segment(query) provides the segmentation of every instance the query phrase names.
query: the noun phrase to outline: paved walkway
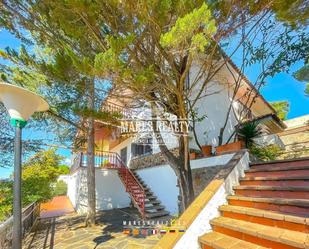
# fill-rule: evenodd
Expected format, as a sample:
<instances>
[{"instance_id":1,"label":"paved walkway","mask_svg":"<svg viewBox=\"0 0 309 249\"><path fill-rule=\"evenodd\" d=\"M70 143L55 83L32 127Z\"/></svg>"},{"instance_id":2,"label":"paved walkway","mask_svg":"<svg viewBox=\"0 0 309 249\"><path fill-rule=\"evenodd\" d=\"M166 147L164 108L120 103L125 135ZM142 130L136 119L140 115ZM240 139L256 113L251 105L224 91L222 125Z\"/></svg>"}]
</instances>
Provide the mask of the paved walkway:
<instances>
[{"instance_id":1,"label":"paved walkway","mask_svg":"<svg viewBox=\"0 0 309 249\"><path fill-rule=\"evenodd\" d=\"M142 249L149 249L153 247L159 239L158 235L145 236L140 235L136 236L123 234L123 221L133 220L139 220L139 215L136 209L130 208L126 208L124 209L116 209L98 213L97 218L97 223L98 225L91 228L85 228L84 225L85 216L69 215L62 217L56 217L42 218L35 230L25 239L24 246L25 249L39 249L43 248L70 249Z\"/></svg>"},{"instance_id":2,"label":"paved walkway","mask_svg":"<svg viewBox=\"0 0 309 249\"><path fill-rule=\"evenodd\" d=\"M50 218L62 216L67 214L74 213L75 211L72 204L67 196L59 196L55 197L50 201L46 203L41 204L40 209L41 207L40 216L42 218Z\"/></svg>"}]
</instances>

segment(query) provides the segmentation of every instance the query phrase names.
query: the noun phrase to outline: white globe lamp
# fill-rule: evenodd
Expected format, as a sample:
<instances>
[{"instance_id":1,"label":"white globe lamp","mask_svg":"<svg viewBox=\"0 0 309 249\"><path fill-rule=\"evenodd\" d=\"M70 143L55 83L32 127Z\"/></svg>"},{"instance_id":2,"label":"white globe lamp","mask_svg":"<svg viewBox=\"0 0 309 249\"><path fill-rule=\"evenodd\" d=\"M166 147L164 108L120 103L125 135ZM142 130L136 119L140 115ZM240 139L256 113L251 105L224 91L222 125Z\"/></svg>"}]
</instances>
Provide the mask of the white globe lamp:
<instances>
[{"instance_id":1,"label":"white globe lamp","mask_svg":"<svg viewBox=\"0 0 309 249\"><path fill-rule=\"evenodd\" d=\"M48 103L41 97L36 94L21 87L16 86L9 84L0 82L0 102L2 102L7 110L11 119L11 123L15 128L15 142L14 151L15 155L14 164L14 186L13 192L14 196L13 209L13 235L12 248L17 249L22 249L22 216L21 193L21 145L22 129L26 124L28 120L33 113L38 112L47 111L49 107Z\"/></svg>"}]
</instances>

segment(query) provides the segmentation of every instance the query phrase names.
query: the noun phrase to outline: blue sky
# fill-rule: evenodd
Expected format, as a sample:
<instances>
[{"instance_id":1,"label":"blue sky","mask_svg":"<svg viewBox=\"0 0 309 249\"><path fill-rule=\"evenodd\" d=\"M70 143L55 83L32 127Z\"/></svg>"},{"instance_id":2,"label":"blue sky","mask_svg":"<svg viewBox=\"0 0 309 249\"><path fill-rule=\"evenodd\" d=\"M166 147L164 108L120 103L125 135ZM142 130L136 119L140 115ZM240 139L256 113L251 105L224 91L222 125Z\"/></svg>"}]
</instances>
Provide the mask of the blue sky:
<instances>
[{"instance_id":1,"label":"blue sky","mask_svg":"<svg viewBox=\"0 0 309 249\"><path fill-rule=\"evenodd\" d=\"M285 100L289 101L290 105L290 111L287 118L292 118L304 115L309 113L309 97L304 96L305 83L300 82L296 80L292 77L292 73L302 66L301 62L293 66L289 74L285 73L281 73L272 78L268 79L267 85L262 88L261 91L266 100L271 101ZM18 49L20 45L19 41L13 37L10 33L5 30L0 30L0 49L4 49L5 47L9 46L13 48ZM254 82L259 69L255 66L246 72L246 75L250 80ZM8 168L6 169L0 168L0 178L5 178L9 176L12 172L12 168ZM61 149L59 152L66 157L70 157L70 151ZM33 131L26 131L25 136L29 135L29 132L32 133ZM237 63L237 58L232 58ZM2 62L0 58L0 62Z\"/></svg>"}]
</instances>

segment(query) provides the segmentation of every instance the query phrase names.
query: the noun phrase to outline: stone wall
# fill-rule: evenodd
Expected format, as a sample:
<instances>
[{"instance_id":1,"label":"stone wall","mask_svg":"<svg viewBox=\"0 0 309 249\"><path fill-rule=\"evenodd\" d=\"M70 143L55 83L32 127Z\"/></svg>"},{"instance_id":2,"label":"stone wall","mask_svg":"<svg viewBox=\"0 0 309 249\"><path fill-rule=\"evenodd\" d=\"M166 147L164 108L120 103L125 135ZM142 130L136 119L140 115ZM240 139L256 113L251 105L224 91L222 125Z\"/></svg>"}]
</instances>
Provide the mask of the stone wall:
<instances>
[{"instance_id":1,"label":"stone wall","mask_svg":"<svg viewBox=\"0 0 309 249\"><path fill-rule=\"evenodd\" d=\"M279 159L284 159L304 157L309 157L309 115L305 115L300 117L284 121L287 126L286 130L278 134L283 142L285 146L285 150Z\"/></svg>"},{"instance_id":2,"label":"stone wall","mask_svg":"<svg viewBox=\"0 0 309 249\"><path fill-rule=\"evenodd\" d=\"M246 150L242 150L234 154L234 155L229 162L223 165L219 165L211 167L207 167L194 169L192 171L193 184L195 196L198 196L208 185L212 181L215 179L225 179L230 173L234 168L235 166L241 162L241 158L245 158L245 154L246 156L247 154L249 159L249 153L246 152ZM246 161L245 164L247 163Z\"/></svg>"},{"instance_id":3,"label":"stone wall","mask_svg":"<svg viewBox=\"0 0 309 249\"><path fill-rule=\"evenodd\" d=\"M204 168L193 169L192 171L192 175L194 192L195 196L198 196L213 179L224 167L227 167L224 165L219 165L221 166L217 166Z\"/></svg>"},{"instance_id":4,"label":"stone wall","mask_svg":"<svg viewBox=\"0 0 309 249\"><path fill-rule=\"evenodd\" d=\"M280 137L283 142L285 145L285 150L280 157L280 159L298 158L301 157L309 157L309 125L300 130L296 130L298 129L287 131L283 134Z\"/></svg>"},{"instance_id":5,"label":"stone wall","mask_svg":"<svg viewBox=\"0 0 309 249\"><path fill-rule=\"evenodd\" d=\"M162 154L161 152L153 154L142 156L140 157L131 159L129 167L130 167L130 169L134 170L147 168L155 166L167 164L166 160ZM178 155L179 153L178 147L177 149L170 150L174 155Z\"/></svg>"}]
</instances>

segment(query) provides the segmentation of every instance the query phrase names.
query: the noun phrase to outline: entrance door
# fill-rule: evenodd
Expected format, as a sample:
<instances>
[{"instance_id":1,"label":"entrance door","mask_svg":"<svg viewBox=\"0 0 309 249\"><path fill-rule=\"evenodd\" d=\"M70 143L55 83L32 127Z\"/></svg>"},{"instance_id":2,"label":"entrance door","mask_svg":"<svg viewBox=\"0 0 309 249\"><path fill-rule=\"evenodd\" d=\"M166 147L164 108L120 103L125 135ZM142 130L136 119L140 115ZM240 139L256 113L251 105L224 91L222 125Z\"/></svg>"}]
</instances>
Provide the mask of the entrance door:
<instances>
[{"instance_id":1,"label":"entrance door","mask_svg":"<svg viewBox=\"0 0 309 249\"><path fill-rule=\"evenodd\" d=\"M126 166L127 164L127 147L126 147L122 149L121 148L120 155L121 159L125 164Z\"/></svg>"}]
</instances>

